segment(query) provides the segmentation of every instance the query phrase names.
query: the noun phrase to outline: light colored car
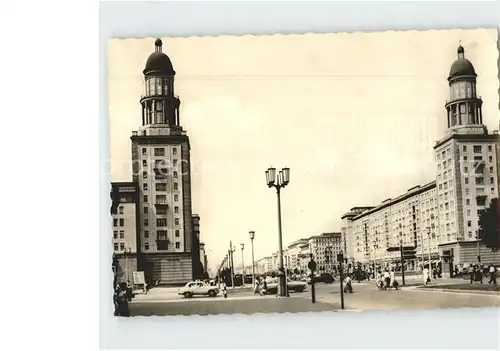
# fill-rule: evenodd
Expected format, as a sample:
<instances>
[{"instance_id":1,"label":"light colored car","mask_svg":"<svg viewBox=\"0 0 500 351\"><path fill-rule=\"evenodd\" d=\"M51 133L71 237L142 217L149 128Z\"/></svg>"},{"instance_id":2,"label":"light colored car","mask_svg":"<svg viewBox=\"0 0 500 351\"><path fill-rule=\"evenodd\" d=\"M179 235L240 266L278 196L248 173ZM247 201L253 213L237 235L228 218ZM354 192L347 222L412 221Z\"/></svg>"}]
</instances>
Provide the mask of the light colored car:
<instances>
[{"instance_id":1,"label":"light colored car","mask_svg":"<svg viewBox=\"0 0 500 351\"><path fill-rule=\"evenodd\" d=\"M288 278L287 281L287 286L289 291L300 292L304 291L307 287L307 283L303 281L295 281ZM271 278L271 279L267 281L267 293L269 294L273 294L277 293L277 278Z\"/></svg>"},{"instance_id":2,"label":"light colored car","mask_svg":"<svg viewBox=\"0 0 500 351\"><path fill-rule=\"evenodd\" d=\"M202 296L206 296L215 297L219 293L219 289L215 286L212 286L200 281L195 281L193 282L189 282L183 287L178 289L178 294L183 296L186 298L190 298L196 295Z\"/></svg>"}]
</instances>

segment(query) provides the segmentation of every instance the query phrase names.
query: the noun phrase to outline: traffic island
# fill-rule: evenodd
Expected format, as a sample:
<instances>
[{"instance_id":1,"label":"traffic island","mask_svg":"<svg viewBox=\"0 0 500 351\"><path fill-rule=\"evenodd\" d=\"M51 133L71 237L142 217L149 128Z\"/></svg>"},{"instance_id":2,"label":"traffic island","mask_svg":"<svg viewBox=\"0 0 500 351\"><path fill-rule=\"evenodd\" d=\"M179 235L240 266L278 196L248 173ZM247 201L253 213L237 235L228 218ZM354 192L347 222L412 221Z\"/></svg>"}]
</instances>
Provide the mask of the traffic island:
<instances>
[{"instance_id":1,"label":"traffic island","mask_svg":"<svg viewBox=\"0 0 500 351\"><path fill-rule=\"evenodd\" d=\"M421 289L437 289L445 291L464 291L485 292L491 292L500 293L500 286L496 285L488 284L487 282L482 284L469 284L465 283L457 284L451 284L431 286L422 286Z\"/></svg>"}]
</instances>

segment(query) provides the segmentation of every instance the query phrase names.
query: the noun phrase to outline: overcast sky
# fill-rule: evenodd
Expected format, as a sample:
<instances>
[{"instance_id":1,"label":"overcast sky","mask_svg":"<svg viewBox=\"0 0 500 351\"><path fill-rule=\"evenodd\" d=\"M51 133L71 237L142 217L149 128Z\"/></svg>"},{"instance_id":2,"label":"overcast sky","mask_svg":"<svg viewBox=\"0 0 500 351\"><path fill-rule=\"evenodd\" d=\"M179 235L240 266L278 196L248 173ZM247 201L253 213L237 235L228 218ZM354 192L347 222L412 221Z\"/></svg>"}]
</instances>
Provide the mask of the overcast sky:
<instances>
[{"instance_id":1,"label":"overcast sky","mask_svg":"<svg viewBox=\"0 0 500 351\"><path fill-rule=\"evenodd\" d=\"M277 204L275 191L266 187L264 171L269 167L291 167L290 185L282 191L283 240L285 245L299 238L334 231L340 231L342 215L354 206L376 205L387 198L397 196L411 187L435 180L432 144L443 135L446 127L446 113L444 105L449 93L447 78L451 64L456 59L459 40L465 48L465 56L473 62L478 76L478 93L483 99L483 120L490 130L498 129L499 112L498 107L497 30L422 31L310 35L240 36L163 38L163 51L168 54L177 73L175 89L181 100L180 122L190 137L192 168L193 213L200 214L201 239L206 245L210 268L216 268L227 251L230 240L239 247L234 263L241 262L240 243L245 243L245 264L251 264L249 230L255 230L255 260L278 250ZM131 181L131 132L139 128L141 121L140 97L143 92L143 69L149 54L154 51L154 38L112 40L109 46L110 177L112 181Z\"/></svg>"}]
</instances>

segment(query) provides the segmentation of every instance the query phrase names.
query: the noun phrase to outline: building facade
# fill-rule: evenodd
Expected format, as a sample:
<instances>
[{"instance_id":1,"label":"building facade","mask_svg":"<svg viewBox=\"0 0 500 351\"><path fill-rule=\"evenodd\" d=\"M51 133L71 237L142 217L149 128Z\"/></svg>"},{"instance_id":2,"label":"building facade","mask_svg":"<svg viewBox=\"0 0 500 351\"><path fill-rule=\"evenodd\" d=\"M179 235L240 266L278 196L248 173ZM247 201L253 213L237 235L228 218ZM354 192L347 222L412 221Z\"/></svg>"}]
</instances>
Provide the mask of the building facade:
<instances>
[{"instance_id":1,"label":"building facade","mask_svg":"<svg viewBox=\"0 0 500 351\"><path fill-rule=\"evenodd\" d=\"M132 282L132 272L137 270L138 244L138 233L140 229L138 218L139 206L139 190L137 184L132 182L117 182L111 184L111 189L112 207L111 211L112 223L112 239L113 253L117 263L115 268L117 281L127 281Z\"/></svg>"},{"instance_id":2,"label":"building facade","mask_svg":"<svg viewBox=\"0 0 500 351\"><path fill-rule=\"evenodd\" d=\"M452 64L448 79L450 90L450 98L445 104L447 123L447 129L443 137L434 145L436 166L436 180L427 184L409 189L406 193L394 199L389 199L372 208L354 208L343 216L342 232L345 239L347 256L353 261L362 263L371 262L383 263L398 260L398 254L387 252L387 248L400 245L416 247L416 260L407 262L407 268L412 269L420 268L428 261L444 263L443 272L447 273L455 265L477 262L477 257L483 249L478 242L479 216L488 206L492 198L498 197L499 181L499 135L497 130L490 134L483 123L482 102L476 91L476 81L477 75L471 62L465 58L464 48L460 45L457 51L458 58ZM477 255L475 259L469 254L471 246L475 246Z\"/></svg>"},{"instance_id":3,"label":"building facade","mask_svg":"<svg viewBox=\"0 0 500 351\"><path fill-rule=\"evenodd\" d=\"M192 279L197 273L199 258L199 239L197 248L193 226L191 196L190 147L188 136L180 124L180 100L175 94L175 86L174 82L175 72L168 56L162 52L162 42L158 38L155 43L155 51L148 57L144 71L144 92L140 99L142 110L142 124L138 131L134 131L131 136L133 181L138 185L139 228L137 244L137 249L140 254L138 264L145 273L147 280L157 281L161 284L181 284Z\"/></svg>"}]
</instances>

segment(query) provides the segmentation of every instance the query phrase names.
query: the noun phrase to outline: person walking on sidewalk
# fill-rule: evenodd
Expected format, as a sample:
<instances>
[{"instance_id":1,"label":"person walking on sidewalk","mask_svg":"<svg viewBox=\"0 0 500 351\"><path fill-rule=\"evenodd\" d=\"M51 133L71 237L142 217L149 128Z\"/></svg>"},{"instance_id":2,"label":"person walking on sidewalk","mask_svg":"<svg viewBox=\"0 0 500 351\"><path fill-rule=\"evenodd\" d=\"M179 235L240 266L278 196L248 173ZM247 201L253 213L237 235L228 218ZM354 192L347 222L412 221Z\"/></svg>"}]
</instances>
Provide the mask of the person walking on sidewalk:
<instances>
[{"instance_id":1,"label":"person walking on sidewalk","mask_svg":"<svg viewBox=\"0 0 500 351\"><path fill-rule=\"evenodd\" d=\"M492 264L491 263L489 270L490 277L489 284L494 283L492 284L497 285L496 275L497 271L496 267Z\"/></svg>"}]
</instances>

